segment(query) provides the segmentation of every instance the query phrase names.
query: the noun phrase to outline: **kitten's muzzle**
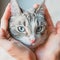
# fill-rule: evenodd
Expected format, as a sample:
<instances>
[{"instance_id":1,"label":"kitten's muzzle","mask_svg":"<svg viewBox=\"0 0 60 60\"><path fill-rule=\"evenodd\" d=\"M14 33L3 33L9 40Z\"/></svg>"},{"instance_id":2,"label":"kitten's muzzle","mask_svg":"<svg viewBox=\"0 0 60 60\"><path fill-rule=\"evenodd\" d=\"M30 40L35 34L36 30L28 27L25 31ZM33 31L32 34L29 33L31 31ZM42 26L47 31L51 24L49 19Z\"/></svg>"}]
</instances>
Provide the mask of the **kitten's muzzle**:
<instances>
[{"instance_id":1,"label":"kitten's muzzle","mask_svg":"<svg viewBox=\"0 0 60 60\"><path fill-rule=\"evenodd\" d=\"M35 43L35 40L31 40L31 43Z\"/></svg>"}]
</instances>

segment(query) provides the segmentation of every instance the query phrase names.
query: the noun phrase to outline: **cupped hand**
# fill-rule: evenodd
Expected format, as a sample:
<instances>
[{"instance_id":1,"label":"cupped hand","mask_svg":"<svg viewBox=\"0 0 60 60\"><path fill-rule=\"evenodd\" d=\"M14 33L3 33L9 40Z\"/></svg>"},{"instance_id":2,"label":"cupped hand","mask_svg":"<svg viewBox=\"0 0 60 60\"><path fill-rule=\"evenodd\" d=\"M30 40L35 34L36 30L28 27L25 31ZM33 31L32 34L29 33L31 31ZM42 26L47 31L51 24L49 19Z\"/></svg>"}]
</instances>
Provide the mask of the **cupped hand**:
<instances>
[{"instance_id":1,"label":"cupped hand","mask_svg":"<svg viewBox=\"0 0 60 60\"><path fill-rule=\"evenodd\" d=\"M8 31L8 25L9 19L11 15L10 10L11 10L10 6L10 2L7 6L2 18L1 17L1 21L0 34L0 53L2 49L2 54L0 54L0 60L36 60L36 58L34 54L31 50L20 43L11 37Z\"/></svg>"},{"instance_id":2,"label":"cupped hand","mask_svg":"<svg viewBox=\"0 0 60 60\"><path fill-rule=\"evenodd\" d=\"M60 56L59 58L60 54L60 22L57 22L56 26L55 28L52 22L52 20L50 16L50 15L47 10L47 7L45 5L44 9L45 7L45 18L48 24L48 30L50 34L47 40L46 39L46 43L41 46L38 47L36 51L37 59L40 60L60 60Z\"/></svg>"}]
</instances>

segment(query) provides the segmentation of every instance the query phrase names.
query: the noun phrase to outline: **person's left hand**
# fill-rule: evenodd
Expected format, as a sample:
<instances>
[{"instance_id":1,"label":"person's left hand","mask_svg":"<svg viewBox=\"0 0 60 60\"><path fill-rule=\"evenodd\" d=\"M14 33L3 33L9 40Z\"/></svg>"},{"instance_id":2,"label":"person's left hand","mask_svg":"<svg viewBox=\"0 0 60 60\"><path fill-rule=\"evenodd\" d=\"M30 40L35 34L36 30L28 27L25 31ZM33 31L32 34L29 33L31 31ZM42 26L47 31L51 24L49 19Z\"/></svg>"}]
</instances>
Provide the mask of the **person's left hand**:
<instances>
[{"instance_id":1,"label":"person's left hand","mask_svg":"<svg viewBox=\"0 0 60 60\"><path fill-rule=\"evenodd\" d=\"M8 22L11 14L10 12L11 8L10 10L10 4L9 2L8 6L7 6L3 16L1 20L0 34L0 60L36 60L36 58L33 52L28 48L14 39L11 37L8 31Z\"/></svg>"}]
</instances>

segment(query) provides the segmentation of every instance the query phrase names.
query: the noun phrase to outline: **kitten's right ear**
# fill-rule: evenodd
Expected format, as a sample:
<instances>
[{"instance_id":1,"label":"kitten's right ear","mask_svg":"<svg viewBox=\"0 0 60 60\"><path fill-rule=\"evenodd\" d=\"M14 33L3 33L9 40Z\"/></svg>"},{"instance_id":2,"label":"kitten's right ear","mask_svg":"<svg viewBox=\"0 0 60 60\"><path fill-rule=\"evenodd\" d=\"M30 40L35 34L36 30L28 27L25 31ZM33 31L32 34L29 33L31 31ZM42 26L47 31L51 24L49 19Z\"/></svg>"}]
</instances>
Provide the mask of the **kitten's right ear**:
<instances>
[{"instance_id":1,"label":"kitten's right ear","mask_svg":"<svg viewBox=\"0 0 60 60\"><path fill-rule=\"evenodd\" d=\"M14 16L18 16L22 14L22 13L18 5L17 0L12 0L10 1L11 3L11 15Z\"/></svg>"}]
</instances>

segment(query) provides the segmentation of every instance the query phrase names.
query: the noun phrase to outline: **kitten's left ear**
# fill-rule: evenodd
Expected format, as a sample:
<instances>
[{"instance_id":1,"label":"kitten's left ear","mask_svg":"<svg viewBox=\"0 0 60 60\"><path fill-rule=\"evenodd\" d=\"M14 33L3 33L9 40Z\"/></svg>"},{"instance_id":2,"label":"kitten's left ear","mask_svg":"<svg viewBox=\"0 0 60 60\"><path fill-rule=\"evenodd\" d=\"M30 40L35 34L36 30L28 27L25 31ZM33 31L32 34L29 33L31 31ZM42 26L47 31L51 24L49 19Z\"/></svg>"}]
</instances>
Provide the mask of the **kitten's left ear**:
<instances>
[{"instance_id":1,"label":"kitten's left ear","mask_svg":"<svg viewBox=\"0 0 60 60\"><path fill-rule=\"evenodd\" d=\"M42 4L37 4L39 5L35 8L34 9L34 13L41 13L39 12L44 13L44 8L45 0L44 0Z\"/></svg>"}]
</instances>

